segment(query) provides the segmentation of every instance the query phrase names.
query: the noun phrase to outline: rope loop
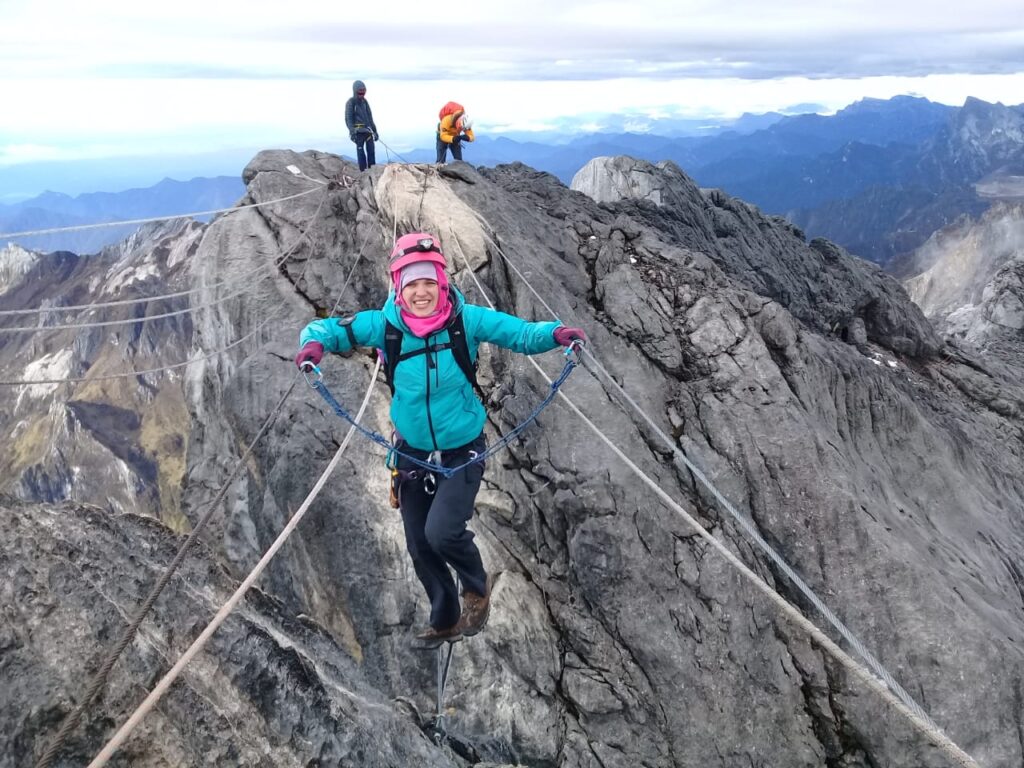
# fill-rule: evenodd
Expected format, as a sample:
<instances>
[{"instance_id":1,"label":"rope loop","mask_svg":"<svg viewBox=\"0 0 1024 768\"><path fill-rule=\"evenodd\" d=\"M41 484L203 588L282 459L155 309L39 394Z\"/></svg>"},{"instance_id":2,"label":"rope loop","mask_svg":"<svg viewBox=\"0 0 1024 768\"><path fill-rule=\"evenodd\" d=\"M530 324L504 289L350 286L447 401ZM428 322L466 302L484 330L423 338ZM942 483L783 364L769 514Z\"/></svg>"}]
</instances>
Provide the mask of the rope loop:
<instances>
[{"instance_id":1,"label":"rope loop","mask_svg":"<svg viewBox=\"0 0 1024 768\"><path fill-rule=\"evenodd\" d=\"M428 471L448 479L472 465L483 462L516 439L540 414L553 400L566 380L580 362L567 354L574 350L571 346L566 349L567 360L558 378L551 382L547 395L525 420L484 451L479 453L463 463L453 467L445 467L441 463L422 460L398 449L391 440L377 432L359 424L334 396L324 382L319 368L314 366L302 369L308 384L317 391L336 414L354 427L361 434L388 450L388 462L396 461L395 457L402 457L411 463ZM306 372L314 373L315 378L310 378Z\"/></svg>"}]
</instances>

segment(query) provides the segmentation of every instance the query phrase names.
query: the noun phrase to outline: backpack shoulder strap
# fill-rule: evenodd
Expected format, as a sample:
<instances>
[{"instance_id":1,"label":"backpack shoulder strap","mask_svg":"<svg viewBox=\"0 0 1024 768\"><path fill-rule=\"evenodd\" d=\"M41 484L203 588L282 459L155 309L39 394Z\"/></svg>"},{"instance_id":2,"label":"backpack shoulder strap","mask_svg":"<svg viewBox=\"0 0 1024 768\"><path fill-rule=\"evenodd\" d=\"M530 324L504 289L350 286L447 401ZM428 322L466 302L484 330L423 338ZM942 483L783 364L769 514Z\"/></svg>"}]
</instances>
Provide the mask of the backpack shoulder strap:
<instances>
[{"instance_id":1,"label":"backpack shoulder strap","mask_svg":"<svg viewBox=\"0 0 1024 768\"><path fill-rule=\"evenodd\" d=\"M461 311L453 316L446 329L449 334L449 342L437 349L449 348L457 364L482 401L486 399L476 377L476 365L471 359ZM404 356L401 352L403 332L389 321L385 321L384 362L385 379L393 396L395 389L394 380L395 370L401 360L425 352L426 348L413 351Z\"/></svg>"},{"instance_id":2,"label":"backpack shoulder strap","mask_svg":"<svg viewBox=\"0 0 1024 768\"><path fill-rule=\"evenodd\" d=\"M403 335L402 331L390 322L385 320L384 360L385 379L393 396L395 390L394 379L395 370L401 356L402 339Z\"/></svg>"},{"instance_id":3,"label":"backpack shoulder strap","mask_svg":"<svg viewBox=\"0 0 1024 768\"><path fill-rule=\"evenodd\" d=\"M463 319L462 311L456 313L447 328L449 335L452 355L477 394L485 401L485 396L477 380L476 373L476 365L471 359Z\"/></svg>"}]
</instances>

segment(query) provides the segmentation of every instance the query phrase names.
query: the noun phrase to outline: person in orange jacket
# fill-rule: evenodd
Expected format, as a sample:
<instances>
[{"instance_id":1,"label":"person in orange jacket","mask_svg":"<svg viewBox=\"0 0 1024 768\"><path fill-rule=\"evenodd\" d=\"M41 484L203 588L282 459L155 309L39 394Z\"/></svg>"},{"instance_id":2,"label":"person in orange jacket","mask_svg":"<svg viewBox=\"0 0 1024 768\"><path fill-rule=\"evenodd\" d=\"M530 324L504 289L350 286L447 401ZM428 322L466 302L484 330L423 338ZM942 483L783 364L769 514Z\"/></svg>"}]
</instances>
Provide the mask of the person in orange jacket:
<instances>
[{"instance_id":1,"label":"person in orange jacket","mask_svg":"<svg viewBox=\"0 0 1024 768\"><path fill-rule=\"evenodd\" d=\"M436 141L437 157L436 163L440 164L446 162L447 151L450 146L454 160L462 160L462 141L474 141L475 137L472 128L472 121L468 118L462 105L455 102L449 102L440 110Z\"/></svg>"}]
</instances>

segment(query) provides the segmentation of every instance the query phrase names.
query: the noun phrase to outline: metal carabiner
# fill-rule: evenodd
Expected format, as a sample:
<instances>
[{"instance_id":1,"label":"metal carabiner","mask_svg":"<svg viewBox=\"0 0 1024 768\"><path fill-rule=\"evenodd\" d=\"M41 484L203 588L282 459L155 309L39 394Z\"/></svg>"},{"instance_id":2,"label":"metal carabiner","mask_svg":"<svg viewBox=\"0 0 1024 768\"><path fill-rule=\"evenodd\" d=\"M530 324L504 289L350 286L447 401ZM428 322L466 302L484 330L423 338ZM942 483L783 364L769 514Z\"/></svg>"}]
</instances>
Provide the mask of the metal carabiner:
<instances>
[{"instance_id":1,"label":"metal carabiner","mask_svg":"<svg viewBox=\"0 0 1024 768\"><path fill-rule=\"evenodd\" d=\"M427 470L424 476L424 489L427 494L431 496L435 494L437 487L437 479L434 472ZM441 450L434 450L428 456L427 463L432 465L443 466L443 458Z\"/></svg>"},{"instance_id":2,"label":"metal carabiner","mask_svg":"<svg viewBox=\"0 0 1024 768\"><path fill-rule=\"evenodd\" d=\"M573 339L565 349L564 354L567 359L572 355L575 354L577 364L582 362L580 350L586 345L583 339Z\"/></svg>"},{"instance_id":3,"label":"metal carabiner","mask_svg":"<svg viewBox=\"0 0 1024 768\"><path fill-rule=\"evenodd\" d=\"M300 365L300 370L306 382L310 387L315 389L323 378L323 375L318 366L307 360ZM309 374L311 370L315 375L315 379L311 380Z\"/></svg>"}]
</instances>

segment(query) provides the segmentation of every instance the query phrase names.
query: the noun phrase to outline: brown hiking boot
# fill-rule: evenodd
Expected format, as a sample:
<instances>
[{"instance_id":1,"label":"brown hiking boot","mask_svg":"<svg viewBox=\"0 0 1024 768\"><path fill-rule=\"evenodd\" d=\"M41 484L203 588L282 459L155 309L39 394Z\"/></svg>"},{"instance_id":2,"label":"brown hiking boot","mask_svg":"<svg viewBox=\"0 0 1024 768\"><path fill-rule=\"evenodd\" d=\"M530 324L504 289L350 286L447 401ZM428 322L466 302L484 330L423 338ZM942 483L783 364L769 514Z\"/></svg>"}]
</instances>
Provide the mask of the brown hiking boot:
<instances>
[{"instance_id":1,"label":"brown hiking boot","mask_svg":"<svg viewBox=\"0 0 1024 768\"><path fill-rule=\"evenodd\" d=\"M490 599L493 578L489 575L486 581L487 595L481 596L468 590L463 593L463 608L461 617L457 626L461 631L462 636L469 637L477 634L484 629L489 615Z\"/></svg>"},{"instance_id":2,"label":"brown hiking boot","mask_svg":"<svg viewBox=\"0 0 1024 768\"><path fill-rule=\"evenodd\" d=\"M462 634L460 630L461 618L460 621L446 629L440 630L430 627L416 635L413 639L411 644L414 649L425 650L430 650L435 649L446 642L453 643L462 639Z\"/></svg>"}]
</instances>

